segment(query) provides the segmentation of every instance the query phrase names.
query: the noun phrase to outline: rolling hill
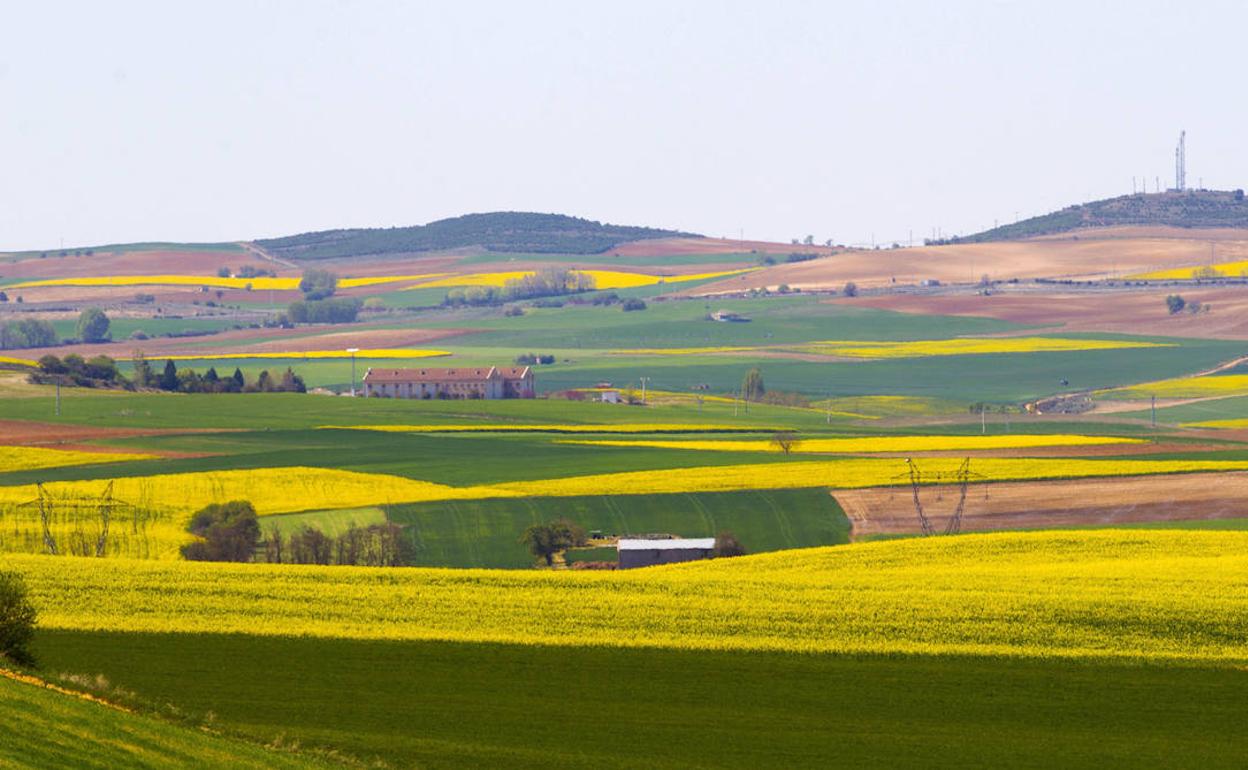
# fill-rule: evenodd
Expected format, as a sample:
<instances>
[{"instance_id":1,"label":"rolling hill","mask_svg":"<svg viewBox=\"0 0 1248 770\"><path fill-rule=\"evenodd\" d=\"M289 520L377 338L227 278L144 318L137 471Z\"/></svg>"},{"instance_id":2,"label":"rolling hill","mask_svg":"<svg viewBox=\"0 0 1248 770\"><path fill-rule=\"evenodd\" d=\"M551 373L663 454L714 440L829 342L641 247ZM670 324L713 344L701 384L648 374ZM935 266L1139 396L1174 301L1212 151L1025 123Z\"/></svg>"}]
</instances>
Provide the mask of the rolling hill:
<instances>
[{"instance_id":1,"label":"rolling hill","mask_svg":"<svg viewBox=\"0 0 1248 770\"><path fill-rule=\"evenodd\" d=\"M694 234L646 227L612 225L565 215L516 212L493 212L466 215L432 222L423 226L329 230L255 241L258 245L278 258L302 260L339 258L363 255L401 254L479 246L497 252L595 254L604 252L616 245L632 241L674 237L698 237Z\"/></svg>"},{"instance_id":2,"label":"rolling hill","mask_svg":"<svg viewBox=\"0 0 1248 770\"><path fill-rule=\"evenodd\" d=\"M932 242L935 246L950 243L974 243L1015 240L1087 228L1144 225L1189 228L1248 228L1248 206L1242 189L1232 191L1198 190L1173 191L1151 194L1134 194L1069 206L1059 211L1023 220L971 235Z\"/></svg>"}]
</instances>

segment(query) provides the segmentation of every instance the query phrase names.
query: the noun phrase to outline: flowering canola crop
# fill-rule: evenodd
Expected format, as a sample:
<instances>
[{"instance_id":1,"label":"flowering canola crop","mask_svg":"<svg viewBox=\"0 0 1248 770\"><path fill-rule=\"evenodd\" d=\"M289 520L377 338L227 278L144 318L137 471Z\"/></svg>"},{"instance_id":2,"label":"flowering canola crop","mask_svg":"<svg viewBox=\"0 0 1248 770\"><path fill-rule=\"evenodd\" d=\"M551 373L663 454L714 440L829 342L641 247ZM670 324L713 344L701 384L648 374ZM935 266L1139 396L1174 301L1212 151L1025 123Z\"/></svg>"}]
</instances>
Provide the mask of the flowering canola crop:
<instances>
[{"instance_id":1,"label":"flowering canola crop","mask_svg":"<svg viewBox=\"0 0 1248 770\"><path fill-rule=\"evenodd\" d=\"M22 366L28 366L32 367L37 365L37 362L32 360L5 356L0 356L0 364L8 364Z\"/></svg>"},{"instance_id":2,"label":"flowering canola crop","mask_svg":"<svg viewBox=\"0 0 1248 770\"><path fill-rule=\"evenodd\" d=\"M755 268L694 274L663 276L640 273L606 270L579 270L575 272L595 278L595 289L608 290L634 288L665 283L678 283L732 276L747 272ZM505 271L444 276L435 280L423 282L409 288L431 288L476 286L502 288L508 280L518 280L536 273L532 271Z\"/></svg>"},{"instance_id":3,"label":"flowering canola crop","mask_svg":"<svg viewBox=\"0 0 1248 770\"><path fill-rule=\"evenodd\" d=\"M93 452L55 449L40 447L16 446L0 446L0 473L90 464L121 462L137 460L154 459L153 455L123 453Z\"/></svg>"},{"instance_id":4,"label":"flowering canola crop","mask_svg":"<svg viewBox=\"0 0 1248 770\"><path fill-rule=\"evenodd\" d=\"M483 491L498 490L521 496L569 496L625 494L651 494L822 487L848 489L908 483L905 461L895 458L848 458L835 460L782 462L638 471L508 483L479 488ZM1248 471L1248 461L1214 460L1130 460L986 457L974 459L970 469L984 481L1049 479L1146 475L1202 471ZM923 473L953 473L963 460L954 456L924 459Z\"/></svg>"},{"instance_id":5,"label":"flowering canola crop","mask_svg":"<svg viewBox=\"0 0 1248 770\"><path fill-rule=\"evenodd\" d=\"M1104 391L1100 391L1096 395L1111 399L1146 399L1155 396L1162 398L1196 398L1241 395L1248 394L1248 374L1229 374L1192 377L1183 377L1157 381Z\"/></svg>"},{"instance_id":6,"label":"flowering canola crop","mask_svg":"<svg viewBox=\"0 0 1248 770\"><path fill-rule=\"evenodd\" d=\"M662 348L628 349L612 351L618 355L695 355L750 352L758 351L804 353L849 358L878 359L1016 353L1090 351L1099 350L1168 347L1173 343L1124 340L1030 337L1010 337L1006 338L964 338L900 341L818 341L790 346L731 346L688 348Z\"/></svg>"},{"instance_id":7,"label":"flowering canola crop","mask_svg":"<svg viewBox=\"0 0 1248 770\"><path fill-rule=\"evenodd\" d=\"M1248 261L1241 260L1207 265L1190 266L1149 272L1127 276L1127 280L1183 280L1199 278L1230 277L1241 277L1248 273Z\"/></svg>"},{"instance_id":8,"label":"flowering canola crop","mask_svg":"<svg viewBox=\"0 0 1248 770\"><path fill-rule=\"evenodd\" d=\"M875 436L871 437L800 439L794 441L789 450L794 453L837 453L852 454L957 450L980 450L1010 448L1028 448L1062 446L1081 446L1148 443L1144 440L1118 437L1071 434L1056 434L1034 435L1013 434L1009 435L979 436ZM708 451L779 452L784 451L776 442L769 440L605 440L570 440L559 443L605 446L700 450Z\"/></svg>"},{"instance_id":9,"label":"flowering canola crop","mask_svg":"<svg viewBox=\"0 0 1248 770\"><path fill-rule=\"evenodd\" d=\"M1243 666L1248 654L1248 532L1096 531L993 534L880 542L802 550L621 572L507 571L153 562L23 556L6 558L6 567L23 573L44 628L169 633L239 633L257 636L299 636L691 649L779 650L809 653L960 654L1205 662Z\"/></svg>"}]
</instances>

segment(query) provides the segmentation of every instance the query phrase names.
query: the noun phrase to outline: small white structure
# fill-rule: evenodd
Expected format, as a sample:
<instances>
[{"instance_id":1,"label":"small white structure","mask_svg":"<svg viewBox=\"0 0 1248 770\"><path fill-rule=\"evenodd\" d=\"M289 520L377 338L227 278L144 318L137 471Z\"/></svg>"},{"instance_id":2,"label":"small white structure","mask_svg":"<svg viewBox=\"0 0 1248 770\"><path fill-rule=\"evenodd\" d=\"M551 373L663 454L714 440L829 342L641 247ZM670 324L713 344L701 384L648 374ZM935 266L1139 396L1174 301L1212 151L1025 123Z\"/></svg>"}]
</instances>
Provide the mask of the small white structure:
<instances>
[{"instance_id":1,"label":"small white structure","mask_svg":"<svg viewBox=\"0 0 1248 770\"><path fill-rule=\"evenodd\" d=\"M632 539L621 538L617 544L619 569L626 569L710 558L714 554L715 538Z\"/></svg>"},{"instance_id":2,"label":"small white structure","mask_svg":"<svg viewBox=\"0 0 1248 770\"><path fill-rule=\"evenodd\" d=\"M618 390L605 390L600 393L600 402L607 403L616 404L620 403L620 394Z\"/></svg>"}]
</instances>

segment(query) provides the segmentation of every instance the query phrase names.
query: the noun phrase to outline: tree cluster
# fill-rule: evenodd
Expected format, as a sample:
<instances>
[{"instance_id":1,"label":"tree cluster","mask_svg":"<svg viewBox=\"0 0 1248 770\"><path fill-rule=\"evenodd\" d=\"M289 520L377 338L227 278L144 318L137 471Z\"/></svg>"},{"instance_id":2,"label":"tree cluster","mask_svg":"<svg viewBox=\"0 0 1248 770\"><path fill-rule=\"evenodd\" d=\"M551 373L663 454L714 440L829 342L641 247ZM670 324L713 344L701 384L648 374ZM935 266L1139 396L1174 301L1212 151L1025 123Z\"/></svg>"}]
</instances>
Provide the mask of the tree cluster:
<instances>
[{"instance_id":1,"label":"tree cluster","mask_svg":"<svg viewBox=\"0 0 1248 770\"><path fill-rule=\"evenodd\" d=\"M60 343L55 330L51 323L45 320L29 319L22 319L0 323L0 350L7 349L18 349L55 346Z\"/></svg>"},{"instance_id":2,"label":"tree cluster","mask_svg":"<svg viewBox=\"0 0 1248 770\"><path fill-rule=\"evenodd\" d=\"M2 571L0 575L0 659L6 658L17 665L33 666L35 661L29 645L33 638L38 613L29 601L26 586L20 574L16 572Z\"/></svg>"},{"instance_id":3,"label":"tree cluster","mask_svg":"<svg viewBox=\"0 0 1248 770\"><path fill-rule=\"evenodd\" d=\"M306 526L286 537L275 527L269 531L263 542L265 559L270 563L389 567L404 566L411 562L411 545L402 535L402 527L391 522L362 527L353 524L337 537L325 534L321 530Z\"/></svg>"},{"instance_id":4,"label":"tree cluster","mask_svg":"<svg viewBox=\"0 0 1248 770\"><path fill-rule=\"evenodd\" d=\"M36 384L59 384L85 387L108 387L128 384L126 380L119 372L113 359L107 356L97 356L84 360L80 355L71 353L61 358L51 354L41 357L37 363L38 367L37 371L31 374L29 379Z\"/></svg>"},{"instance_id":5,"label":"tree cluster","mask_svg":"<svg viewBox=\"0 0 1248 770\"><path fill-rule=\"evenodd\" d=\"M555 354L537 354L529 353L520 355L515 358L515 363L518 365L530 366L540 364L545 365L554 364L556 359Z\"/></svg>"},{"instance_id":6,"label":"tree cluster","mask_svg":"<svg viewBox=\"0 0 1248 770\"><path fill-rule=\"evenodd\" d=\"M85 343L97 343L104 342L110 339L109 329L110 321L106 314L99 308L88 308L81 312L76 325L76 338Z\"/></svg>"},{"instance_id":7,"label":"tree cluster","mask_svg":"<svg viewBox=\"0 0 1248 770\"><path fill-rule=\"evenodd\" d=\"M222 266L217 273L218 277L228 278L229 277L247 278L266 277L276 277L276 272L271 270L261 268L251 265L243 265L235 273L227 266Z\"/></svg>"},{"instance_id":8,"label":"tree cluster","mask_svg":"<svg viewBox=\"0 0 1248 770\"><path fill-rule=\"evenodd\" d=\"M346 323L355 322L363 304L358 298L343 298L333 299L311 299L290 303L286 314L290 322L297 323Z\"/></svg>"},{"instance_id":9,"label":"tree cluster","mask_svg":"<svg viewBox=\"0 0 1248 770\"><path fill-rule=\"evenodd\" d=\"M534 273L507 280L501 289L483 286L475 286L451 289L446 295L443 304L452 307L464 305L474 306L493 305L505 302L595 291L596 281L591 275L574 270L562 268L544 268Z\"/></svg>"},{"instance_id":10,"label":"tree cluster","mask_svg":"<svg viewBox=\"0 0 1248 770\"><path fill-rule=\"evenodd\" d=\"M529 551L536 557L544 559L547 566L553 565L553 555L570 547L583 546L588 542L585 530L579 525L565 518L561 518L550 522L532 525L526 529L519 539L520 543L528 547Z\"/></svg>"},{"instance_id":11,"label":"tree cluster","mask_svg":"<svg viewBox=\"0 0 1248 770\"><path fill-rule=\"evenodd\" d=\"M644 300L634 297L624 299L621 306L623 311L628 312L645 310L647 306Z\"/></svg>"},{"instance_id":12,"label":"tree cluster","mask_svg":"<svg viewBox=\"0 0 1248 770\"><path fill-rule=\"evenodd\" d=\"M162 370L158 374L140 352L133 359L134 369L133 380L135 387L160 389L171 392L192 393L235 393L306 392L306 383L289 366L286 371L275 377L266 370L262 370L255 380L248 381L240 369L236 368L232 375L223 377L212 366L202 375L189 368L179 370L174 361L167 360Z\"/></svg>"},{"instance_id":13,"label":"tree cluster","mask_svg":"<svg viewBox=\"0 0 1248 770\"><path fill-rule=\"evenodd\" d=\"M195 561L246 562L251 560L260 539L260 528L255 510L249 501L237 500L222 504L214 503L194 513L187 529L200 539L182 546L181 553L185 559Z\"/></svg>"},{"instance_id":14,"label":"tree cluster","mask_svg":"<svg viewBox=\"0 0 1248 770\"><path fill-rule=\"evenodd\" d=\"M299 287L307 300L314 301L327 299L335 293L338 283L337 275L327 270L312 269L304 272L299 283Z\"/></svg>"}]
</instances>

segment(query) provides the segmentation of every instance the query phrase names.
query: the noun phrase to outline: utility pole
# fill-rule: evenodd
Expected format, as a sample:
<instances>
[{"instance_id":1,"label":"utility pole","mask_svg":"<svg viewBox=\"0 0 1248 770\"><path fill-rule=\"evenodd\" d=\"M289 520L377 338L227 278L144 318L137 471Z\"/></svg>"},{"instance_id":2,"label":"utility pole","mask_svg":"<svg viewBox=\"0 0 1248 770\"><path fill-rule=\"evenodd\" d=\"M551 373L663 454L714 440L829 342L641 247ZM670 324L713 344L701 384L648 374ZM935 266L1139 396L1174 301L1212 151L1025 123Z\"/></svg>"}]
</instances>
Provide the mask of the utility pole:
<instances>
[{"instance_id":1,"label":"utility pole","mask_svg":"<svg viewBox=\"0 0 1248 770\"><path fill-rule=\"evenodd\" d=\"M832 398L831 393L828 393L827 400L827 408L826 421L829 426L832 421Z\"/></svg>"},{"instance_id":2,"label":"utility pole","mask_svg":"<svg viewBox=\"0 0 1248 770\"><path fill-rule=\"evenodd\" d=\"M1156 421L1156 396L1154 393L1151 398L1151 423L1153 428L1155 429L1157 424Z\"/></svg>"},{"instance_id":3,"label":"utility pole","mask_svg":"<svg viewBox=\"0 0 1248 770\"><path fill-rule=\"evenodd\" d=\"M986 405L981 405L980 411L981 413L981 434L986 435Z\"/></svg>"},{"instance_id":4,"label":"utility pole","mask_svg":"<svg viewBox=\"0 0 1248 770\"><path fill-rule=\"evenodd\" d=\"M58 418L61 414L61 386L62 378L58 375L56 379L55 404L55 414Z\"/></svg>"},{"instance_id":5,"label":"utility pole","mask_svg":"<svg viewBox=\"0 0 1248 770\"><path fill-rule=\"evenodd\" d=\"M644 406L647 402L647 385L650 378L642 376L640 379L642 386L642 403Z\"/></svg>"},{"instance_id":6,"label":"utility pole","mask_svg":"<svg viewBox=\"0 0 1248 770\"><path fill-rule=\"evenodd\" d=\"M345 351L351 354L351 373L350 396L355 397L356 395L356 389L355 385L356 379L356 353L360 350L357 348L349 348Z\"/></svg>"}]
</instances>

